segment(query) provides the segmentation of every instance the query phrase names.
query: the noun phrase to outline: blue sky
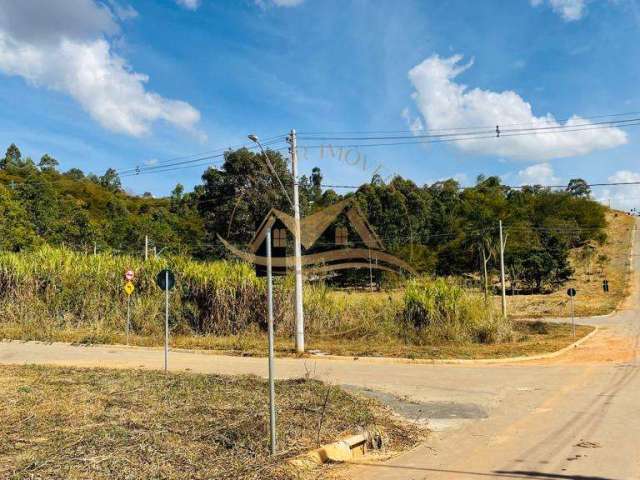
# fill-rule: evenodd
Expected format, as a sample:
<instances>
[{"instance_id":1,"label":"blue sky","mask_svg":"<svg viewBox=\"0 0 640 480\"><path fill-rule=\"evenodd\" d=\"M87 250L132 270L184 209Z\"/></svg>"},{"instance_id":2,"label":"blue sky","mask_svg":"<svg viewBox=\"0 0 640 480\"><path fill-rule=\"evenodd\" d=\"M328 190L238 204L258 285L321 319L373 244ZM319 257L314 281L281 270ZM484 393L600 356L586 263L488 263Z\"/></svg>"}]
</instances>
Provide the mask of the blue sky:
<instances>
[{"instance_id":1,"label":"blue sky","mask_svg":"<svg viewBox=\"0 0 640 480\"><path fill-rule=\"evenodd\" d=\"M387 1L343 0L57 0L44 5L36 0L0 4L0 104L5 115L0 118L0 137L5 145L14 142L35 159L47 151L61 161L63 170L73 167L100 173L110 166L120 170L245 142L247 132L265 138L297 128L301 146L320 142L302 139L304 131L415 131L516 123L539 125L554 124L575 116L572 123L581 125L595 115L640 111L637 86L640 79L640 5L634 0ZM563 183L576 175L594 182L640 180L639 147L640 126L621 130L615 129L451 143L363 148L349 164L316 149L301 150L303 172L320 165L327 183L356 183L368 180L376 169L384 176L397 173L421 183L452 176L470 184L479 173L501 175L507 183ZM122 178L128 191L167 194L178 181L190 187L200 181L201 167ZM596 192L600 198L612 198L615 205L628 208L640 203L640 189L630 186Z\"/></svg>"}]
</instances>

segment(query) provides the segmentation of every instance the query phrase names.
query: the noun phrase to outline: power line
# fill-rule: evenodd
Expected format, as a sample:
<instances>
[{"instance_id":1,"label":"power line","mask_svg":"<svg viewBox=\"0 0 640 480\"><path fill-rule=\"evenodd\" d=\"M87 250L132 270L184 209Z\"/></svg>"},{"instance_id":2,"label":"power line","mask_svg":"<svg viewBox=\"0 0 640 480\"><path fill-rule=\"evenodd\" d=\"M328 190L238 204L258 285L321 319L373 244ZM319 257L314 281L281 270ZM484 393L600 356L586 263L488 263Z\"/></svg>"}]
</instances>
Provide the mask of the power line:
<instances>
[{"instance_id":1,"label":"power line","mask_svg":"<svg viewBox=\"0 0 640 480\"><path fill-rule=\"evenodd\" d=\"M161 161L155 164L141 167L139 166L130 169L120 170L116 172L120 175L132 173L132 174L136 174L156 168L160 168L168 166L187 164L197 162L206 159L223 157L227 151L235 149L244 148L251 150L256 149L255 145L249 143L232 146L219 148L202 154L194 154ZM284 140L271 139L271 141L267 140L264 145L269 146L273 146L284 142ZM277 150L283 150L281 148Z\"/></svg>"},{"instance_id":2,"label":"power line","mask_svg":"<svg viewBox=\"0 0 640 480\"><path fill-rule=\"evenodd\" d=\"M301 137L301 139L326 140L335 140L339 141L350 140L359 140L363 141L380 140L391 140L421 138L441 138L474 135L490 135L491 137L508 136L507 133L524 132L529 132L534 133L547 130L558 133L565 131L575 131L570 129L574 129L582 127L588 127L603 126L607 128L614 128L625 125L629 123L636 124L640 121L640 117L636 117L630 119L613 121L593 122L569 125L563 125L541 126L526 128L520 128L506 129L502 128L498 125L490 129L479 130L474 132L460 133L424 134L405 135L399 136L341 137Z\"/></svg>"},{"instance_id":3,"label":"power line","mask_svg":"<svg viewBox=\"0 0 640 480\"><path fill-rule=\"evenodd\" d=\"M454 142L473 140L494 139L499 142L501 138L529 135L539 135L553 133L557 134L562 133L569 133L610 128L623 128L640 125L640 118L632 123L627 123L614 126L609 124L603 125L594 125L590 127L573 128L571 127L560 130L551 131L547 130L543 131L527 131L502 134L501 132L498 137L495 133L490 135L468 134L461 134L455 137L436 138L425 140L402 142L367 143L328 145L301 145L300 148L313 148L315 149L333 147L352 148L375 147L409 145L439 143ZM416 138L414 137L405 137L408 138Z\"/></svg>"},{"instance_id":4,"label":"power line","mask_svg":"<svg viewBox=\"0 0 640 480\"><path fill-rule=\"evenodd\" d=\"M366 131L362 130L340 131L300 131L299 135L351 134L370 134L413 133L415 130L407 129L399 130L376 130ZM563 122L567 122L577 117L584 120L604 118L619 117L625 116L640 115L640 111L606 114L601 114L589 116L576 115L566 118L552 120L559 124ZM424 130L427 132L439 132L460 131L480 129L493 129L496 125L476 125L478 126L457 127L430 129ZM496 122L503 127L509 127L531 125L537 125L537 123L530 122L503 124ZM551 122L546 117L542 121Z\"/></svg>"}]
</instances>

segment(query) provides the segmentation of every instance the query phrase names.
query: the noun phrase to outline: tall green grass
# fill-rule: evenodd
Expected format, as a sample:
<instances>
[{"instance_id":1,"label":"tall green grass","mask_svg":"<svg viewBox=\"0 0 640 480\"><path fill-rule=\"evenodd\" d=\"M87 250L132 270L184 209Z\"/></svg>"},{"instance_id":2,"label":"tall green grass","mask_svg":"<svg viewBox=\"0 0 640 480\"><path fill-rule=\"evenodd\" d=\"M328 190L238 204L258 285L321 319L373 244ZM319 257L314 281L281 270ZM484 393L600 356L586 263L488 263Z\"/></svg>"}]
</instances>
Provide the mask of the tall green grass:
<instances>
[{"instance_id":1,"label":"tall green grass","mask_svg":"<svg viewBox=\"0 0 640 480\"><path fill-rule=\"evenodd\" d=\"M464 289L461 285L452 279L442 278L421 278L409 281L405 291L402 318L405 328L403 333L408 342L422 344L444 342L465 342L494 343L510 338L513 332L511 322L497 313L492 302L486 302L481 294Z\"/></svg>"},{"instance_id":2,"label":"tall green grass","mask_svg":"<svg viewBox=\"0 0 640 480\"><path fill-rule=\"evenodd\" d=\"M233 334L252 326L265 324L266 290L249 265L235 262L222 262L200 263L180 257L153 259L146 262L132 257L107 254L87 255L64 249L46 246L27 253L0 253L0 322L20 325L45 338L48 329L90 329L98 336L102 333L123 331L126 315L127 298L123 290L125 270L132 269L136 275L134 282L136 289L131 298L131 319L134 334L152 336L159 335L163 332L164 294L155 284L155 275L165 267L175 271L177 283L170 297L171 325L174 332L184 334Z\"/></svg>"},{"instance_id":3,"label":"tall green grass","mask_svg":"<svg viewBox=\"0 0 640 480\"><path fill-rule=\"evenodd\" d=\"M123 290L125 270L135 271L135 291L131 298L131 332L139 337L162 338L164 330L164 294L154 283L159 270L170 267L176 274L176 287L170 294L170 322L172 334L186 336L206 335L242 337L266 329L266 287L264 279L256 277L251 265L239 262L219 261L203 263L177 256L143 261L138 258L108 254L88 255L61 248L44 246L29 252L17 253L0 252L0 327L14 337L29 339L77 338L81 331L81 341L100 343L118 341L125 329L127 298ZM451 280L418 279L408 282L404 295L337 292L322 283L305 284L305 330L311 339L361 340L366 339L383 343L390 339L417 345L445 341L497 342L507 337L512 328L478 294L470 293ZM276 332L283 338L293 333L293 277L277 278L274 299ZM70 332L68 338L59 332Z\"/></svg>"}]
</instances>

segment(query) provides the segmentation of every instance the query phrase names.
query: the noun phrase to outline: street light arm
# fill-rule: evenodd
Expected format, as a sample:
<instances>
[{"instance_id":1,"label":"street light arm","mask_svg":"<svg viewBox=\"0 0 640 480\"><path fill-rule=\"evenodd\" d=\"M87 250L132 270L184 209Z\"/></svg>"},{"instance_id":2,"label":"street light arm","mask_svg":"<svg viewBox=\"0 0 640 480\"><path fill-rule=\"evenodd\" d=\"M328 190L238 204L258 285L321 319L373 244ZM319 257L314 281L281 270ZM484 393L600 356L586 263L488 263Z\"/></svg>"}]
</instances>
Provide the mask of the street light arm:
<instances>
[{"instance_id":1,"label":"street light arm","mask_svg":"<svg viewBox=\"0 0 640 480\"><path fill-rule=\"evenodd\" d=\"M252 134L247 137L252 141L257 144L265 158L265 162L273 175L275 176L285 196L292 208L294 208L294 205L283 183L272 164L268 155L259 140L257 136ZM296 180L294 177L294 183Z\"/></svg>"}]
</instances>

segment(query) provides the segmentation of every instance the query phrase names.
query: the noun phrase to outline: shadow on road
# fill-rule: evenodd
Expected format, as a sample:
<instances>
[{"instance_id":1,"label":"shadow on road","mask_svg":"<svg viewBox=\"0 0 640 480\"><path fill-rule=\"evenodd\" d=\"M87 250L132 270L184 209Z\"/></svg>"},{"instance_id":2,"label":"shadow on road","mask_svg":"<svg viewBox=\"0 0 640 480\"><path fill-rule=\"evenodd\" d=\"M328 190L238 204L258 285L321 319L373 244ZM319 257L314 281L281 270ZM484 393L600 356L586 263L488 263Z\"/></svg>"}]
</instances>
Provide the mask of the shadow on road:
<instances>
[{"instance_id":1,"label":"shadow on road","mask_svg":"<svg viewBox=\"0 0 640 480\"><path fill-rule=\"evenodd\" d=\"M615 480L611 478L598 476L570 474L562 474L546 473L534 471L507 471L499 470L493 472L499 477L507 476L509 478L525 478L547 480L557 480L555 479L564 480Z\"/></svg>"},{"instance_id":2,"label":"shadow on road","mask_svg":"<svg viewBox=\"0 0 640 480\"><path fill-rule=\"evenodd\" d=\"M365 465L371 467L378 467L388 469L402 469L445 474L453 474L463 476L483 477L492 478L499 478L551 480L617 480L610 477L586 475L549 473L535 471L513 470L497 470L490 472L478 472L429 468L406 465L390 465L362 462L358 462L358 465Z\"/></svg>"}]
</instances>

